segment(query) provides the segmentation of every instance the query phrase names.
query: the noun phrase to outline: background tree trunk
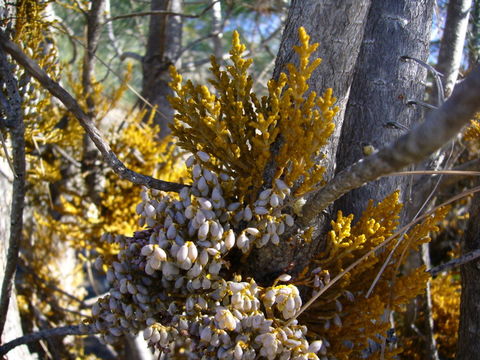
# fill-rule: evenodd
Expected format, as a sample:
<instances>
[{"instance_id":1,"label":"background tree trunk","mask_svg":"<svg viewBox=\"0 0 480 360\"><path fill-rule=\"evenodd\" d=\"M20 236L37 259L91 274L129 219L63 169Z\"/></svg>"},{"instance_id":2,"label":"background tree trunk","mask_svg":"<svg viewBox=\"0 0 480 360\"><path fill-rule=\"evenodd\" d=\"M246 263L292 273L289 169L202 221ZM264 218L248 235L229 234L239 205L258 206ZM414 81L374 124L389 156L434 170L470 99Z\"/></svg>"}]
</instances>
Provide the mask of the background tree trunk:
<instances>
[{"instance_id":1,"label":"background tree trunk","mask_svg":"<svg viewBox=\"0 0 480 360\"><path fill-rule=\"evenodd\" d=\"M472 5L472 0L449 0L445 27L440 47L437 66L437 70L443 74L442 82L446 96L450 95L457 80L459 70L463 53L469 18L470 9Z\"/></svg>"},{"instance_id":2,"label":"background tree trunk","mask_svg":"<svg viewBox=\"0 0 480 360\"><path fill-rule=\"evenodd\" d=\"M143 83L141 95L153 105L158 107L154 120L156 124L160 125L160 138L165 136L170 132L168 125L173 117L173 111L168 101L168 96L172 95L172 92L168 86L170 79L168 68L173 64L180 67L178 62L181 48L182 32L182 20L180 16L166 15L152 15L150 21L148 39L146 53L142 61L143 69ZM160 10L169 11L177 13L182 12L183 4L182 0L152 0L151 5L151 11Z\"/></svg>"},{"instance_id":3,"label":"background tree trunk","mask_svg":"<svg viewBox=\"0 0 480 360\"><path fill-rule=\"evenodd\" d=\"M480 272L480 260L478 259L461 266L462 291L461 298L460 313L459 336L457 344L456 360L473 360L479 358L480 350ZM477 193L472 200L472 204L470 210L471 217L464 237L463 248L463 254L480 249L480 193Z\"/></svg>"},{"instance_id":4,"label":"background tree trunk","mask_svg":"<svg viewBox=\"0 0 480 360\"><path fill-rule=\"evenodd\" d=\"M220 1L210 0L210 4L212 4L212 32L213 36L212 37L213 53L218 63L222 65L223 51L222 40L223 36L222 15L222 5Z\"/></svg>"}]
</instances>

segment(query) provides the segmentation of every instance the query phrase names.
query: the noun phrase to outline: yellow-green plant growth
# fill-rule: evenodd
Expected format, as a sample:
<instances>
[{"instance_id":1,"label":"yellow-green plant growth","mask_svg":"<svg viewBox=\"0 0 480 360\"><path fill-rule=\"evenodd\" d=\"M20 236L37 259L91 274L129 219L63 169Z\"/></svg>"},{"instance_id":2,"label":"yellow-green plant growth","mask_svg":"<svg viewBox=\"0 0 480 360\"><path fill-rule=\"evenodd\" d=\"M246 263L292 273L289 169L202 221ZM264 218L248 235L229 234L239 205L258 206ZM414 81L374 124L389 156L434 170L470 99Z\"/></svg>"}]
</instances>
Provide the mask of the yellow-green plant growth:
<instances>
[{"instance_id":1,"label":"yellow-green plant growth","mask_svg":"<svg viewBox=\"0 0 480 360\"><path fill-rule=\"evenodd\" d=\"M233 179L236 193L240 197L248 194L255 194L262 187L264 169L271 156L270 148L275 141L281 141L280 153L274 158L277 170L275 178L282 178L290 186L300 178L304 183L299 193L320 182L324 169L315 163L321 149L326 143L334 128L332 119L337 110L331 88L327 89L322 97L313 92L308 93L308 80L315 69L320 63L320 58L311 62L310 57L319 44L309 44L309 37L301 27L299 33L300 45L294 48L299 58L299 66L288 64L287 73L281 73L278 80L270 80L268 84L268 95L259 99L252 89L253 80L247 72L253 60L241 57L246 48L240 41L239 34L235 31L233 39L233 46L230 52L232 65L227 66L226 70L222 70L213 56L210 69L213 76L209 81L216 91L210 91L206 85L194 85L190 80L183 84L181 75L172 66L171 73L173 79L170 85L176 95L170 99L172 106L178 113L172 128L173 134L179 138L179 146L194 153L201 150L211 156L210 170L225 173Z\"/></svg>"},{"instance_id":2,"label":"yellow-green plant growth","mask_svg":"<svg viewBox=\"0 0 480 360\"><path fill-rule=\"evenodd\" d=\"M399 267L405 262L410 251L417 251L420 245L430 240L428 236L429 232L438 230L436 224L442 220L447 212L446 207L413 228L401 237L401 241L397 246L398 237L370 255L363 261L344 276L314 303L300 319L317 336L327 338L331 346L330 351L338 359L361 358L371 351L371 358L377 358L380 353L375 353L375 345L380 349L391 326L389 319L390 312L402 311L402 307L411 299L424 291L429 275L422 266L407 274L399 275ZM340 210L336 221L332 221L332 229L328 234L325 249L316 256L312 264L296 282L311 287L314 291L319 291L335 277L353 263L393 235L398 225L399 213L402 207L398 200L398 192L395 192L376 205L369 204L356 224L352 225L354 215L344 216ZM383 350L385 358L392 358L399 353L401 348L387 348ZM367 292L385 263L386 265L381 276L372 293L367 297Z\"/></svg>"}]
</instances>

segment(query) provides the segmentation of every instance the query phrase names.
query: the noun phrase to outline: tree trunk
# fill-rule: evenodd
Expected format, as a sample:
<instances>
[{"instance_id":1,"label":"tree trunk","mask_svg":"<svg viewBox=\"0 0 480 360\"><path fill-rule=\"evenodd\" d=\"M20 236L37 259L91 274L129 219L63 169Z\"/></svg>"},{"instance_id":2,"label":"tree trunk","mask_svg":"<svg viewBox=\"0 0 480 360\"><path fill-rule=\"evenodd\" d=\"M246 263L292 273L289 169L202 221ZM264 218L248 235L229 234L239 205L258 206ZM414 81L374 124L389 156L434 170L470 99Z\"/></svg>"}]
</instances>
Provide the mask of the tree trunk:
<instances>
[{"instance_id":1,"label":"tree trunk","mask_svg":"<svg viewBox=\"0 0 480 360\"><path fill-rule=\"evenodd\" d=\"M311 37L311 43L317 42L321 43L315 55L323 59L322 63L312 75L309 81L310 90L321 94L329 87L333 88L340 110L335 119L336 129L324 151L325 157L329 161L323 164L327 169L324 176L327 180L332 177L335 169L335 162L336 150L357 58L362 40L367 15L370 4L370 0L331 0L327 1L307 0L293 0L290 8L277 59L273 77L277 78L284 69L286 64L299 62L292 47L298 44L298 28L303 26ZM307 246L294 241L285 241L282 246L269 245L253 251L246 266L247 273L254 274L257 281L268 282L293 264L296 269L300 269L306 264L312 255L311 250L316 248L319 238ZM327 218L323 217L318 222L320 229Z\"/></svg>"},{"instance_id":2,"label":"tree trunk","mask_svg":"<svg viewBox=\"0 0 480 360\"><path fill-rule=\"evenodd\" d=\"M105 0L93 0L87 18L87 34L86 47L83 61L82 78L83 94L86 98L87 112L91 119L95 119L96 110L92 85L94 78L94 73L96 60L95 56L101 32L100 20L101 18ZM100 170L97 164L99 157L99 153L95 145L88 135L84 133L83 142L83 151L81 165L81 169L85 176L85 184L88 197L98 206L100 206L101 200L100 194L102 190L100 185L102 181L99 181Z\"/></svg>"},{"instance_id":3,"label":"tree trunk","mask_svg":"<svg viewBox=\"0 0 480 360\"><path fill-rule=\"evenodd\" d=\"M456 360L475 360L479 358L480 350L480 271L480 260L477 259L461 266L461 277L462 289L460 311L459 335L457 345ZM480 249L480 193L477 193L472 200L472 204L470 210L471 217L464 237L463 250L464 254Z\"/></svg>"},{"instance_id":4,"label":"tree trunk","mask_svg":"<svg viewBox=\"0 0 480 360\"><path fill-rule=\"evenodd\" d=\"M173 117L173 110L168 101L168 96L172 95L172 92L168 86L170 79L168 67L173 64L179 67L178 59L180 55L182 35L182 20L180 16L166 15L152 15L150 21L148 39L146 53L143 59L143 77L142 96L152 105L157 106L157 110L154 119L155 123L160 125L160 137L165 137L170 132L168 125L171 121ZM151 5L151 11L161 10L180 13L183 7L182 0L152 0ZM143 103L141 107L145 107Z\"/></svg>"},{"instance_id":5,"label":"tree trunk","mask_svg":"<svg viewBox=\"0 0 480 360\"><path fill-rule=\"evenodd\" d=\"M422 83L426 77L426 70L413 61L402 61L402 56L408 56L426 62L429 54L429 38L434 1L401 0L403 1L374 1L370 10L364 37L348 102L337 154L337 172L366 156L364 147L378 148L397 139L416 122L422 119L422 111L418 106L412 107L405 104L410 100L422 100L426 89ZM361 213L370 199L381 200L396 189L400 189L404 195L410 184L409 178L396 176L384 178L368 184L345 195L335 203L335 208L348 214L353 213L356 217Z\"/></svg>"},{"instance_id":6,"label":"tree trunk","mask_svg":"<svg viewBox=\"0 0 480 360\"><path fill-rule=\"evenodd\" d=\"M437 70L443 74L442 82L446 96L450 95L457 80L459 70L462 58L469 18L469 14L472 4L472 0L450 0L448 5L446 22L438 56Z\"/></svg>"}]
</instances>

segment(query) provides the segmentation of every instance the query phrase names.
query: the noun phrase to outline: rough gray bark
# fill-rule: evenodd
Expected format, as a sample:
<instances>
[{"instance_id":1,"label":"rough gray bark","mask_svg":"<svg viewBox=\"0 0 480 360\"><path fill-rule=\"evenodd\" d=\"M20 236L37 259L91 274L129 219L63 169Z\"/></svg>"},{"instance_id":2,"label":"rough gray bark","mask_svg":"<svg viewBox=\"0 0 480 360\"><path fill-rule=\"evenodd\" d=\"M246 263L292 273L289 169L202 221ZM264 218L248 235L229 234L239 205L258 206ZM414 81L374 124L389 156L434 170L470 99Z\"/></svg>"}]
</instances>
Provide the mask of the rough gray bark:
<instances>
[{"instance_id":1,"label":"rough gray bark","mask_svg":"<svg viewBox=\"0 0 480 360\"><path fill-rule=\"evenodd\" d=\"M293 0L288 15L274 71L274 78L278 77L288 63L295 63L297 60L292 47L298 44L298 28L303 26L311 37L311 43L318 42L320 45L315 55L322 58L322 63L313 74L309 82L310 90L321 94L329 87L333 88L340 110L335 119L336 129L324 151L327 160L324 165L327 169L325 175L326 180L332 177L335 169L335 155L346 105L352 81L356 61L360 48L370 2L369 0L331 0L327 1L307 0ZM299 268L309 260L307 254L311 249L316 247L316 243L304 247L295 241L285 241L284 245L280 246L268 245L253 252L246 267L248 273L254 273L257 280L267 282L283 271L293 263ZM265 175L265 183L270 184L275 170L275 165L273 161L267 168ZM318 220L321 224L324 220Z\"/></svg>"},{"instance_id":2,"label":"rough gray bark","mask_svg":"<svg viewBox=\"0 0 480 360\"><path fill-rule=\"evenodd\" d=\"M402 1L374 1L370 9L364 38L359 57L345 116L337 154L337 171L342 171L346 167L366 156L364 148L372 147L376 149L397 139L417 121L421 120L423 114L421 108L407 106L408 100L423 100L425 88L423 82L426 77L426 71L415 62L402 60L402 56L408 56L426 62L429 54L429 38L434 1ZM335 215L339 209L345 214L353 213L358 218L371 198L378 202L396 190L401 190L401 201L405 203L411 196L411 177L395 176L382 178L351 191L335 202ZM421 202L426 198L415 197ZM411 214L403 214L409 218ZM422 259L418 255L418 263ZM433 337L429 337L434 344Z\"/></svg>"},{"instance_id":3,"label":"rough gray bark","mask_svg":"<svg viewBox=\"0 0 480 360\"><path fill-rule=\"evenodd\" d=\"M174 95L168 86L170 79L168 68L174 63L177 67L181 49L182 31L182 20L181 16L168 15L151 15L150 20L148 39L146 53L142 61L143 69L143 83L141 95L151 104L158 107L154 120L156 124L160 125L160 137L164 137L170 133L168 125L173 118L173 110L168 101L168 96ZM183 4L183 0L152 0L151 5L151 11L168 11L178 13L182 12Z\"/></svg>"},{"instance_id":4,"label":"rough gray bark","mask_svg":"<svg viewBox=\"0 0 480 360\"><path fill-rule=\"evenodd\" d=\"M480 352L480 280L480 260L477 259L461 266L462 292L461 296L460 315L459 334L458 338L456 360L474 360L478 359ZM471 218L465 233L462 250L464 254L480 249L480 195L478 192L472 200L472 205L470 209Z\"/></svg>"},{"instance_id":5,"label":"rough gray bark","mask_svg":"<svg viewBox=\"0 0 480 360\"><path fill-rule=\"evenodd\" d=\"M445 27L441 42L437 64L437 70L444 75L442 81L445 92L447 96L451 93L457 79L463 52L469 19L469 14L472 4L472 0L449 0Z\"/></svg>"},{"instance_id":6,"label":"rough gray bark","mask_svg":"<svg viewBox=\"0 0 480 360\"><path fill-rule=\"evenodd\" d=\"M400 1L374 1L370 9L364 37L348 102L337 154L337 172L366 156L363 151L363 146L370 145L377 149L399 138L405 131L422 118L421 108L406 106L407 100L422 100L425 89L423 82L426 77L426 70L414 62L401 60L404 55L426 61L429 53L429 38L434 0L424 1L402 0ZM409 186L409 178L397 176L381 179L349 192L335 203L335 210L341 210L347 214L353 213L356 217L362 212L369 199L381 200L397 188L404 192Z\"/></svg>"}]
</instances>

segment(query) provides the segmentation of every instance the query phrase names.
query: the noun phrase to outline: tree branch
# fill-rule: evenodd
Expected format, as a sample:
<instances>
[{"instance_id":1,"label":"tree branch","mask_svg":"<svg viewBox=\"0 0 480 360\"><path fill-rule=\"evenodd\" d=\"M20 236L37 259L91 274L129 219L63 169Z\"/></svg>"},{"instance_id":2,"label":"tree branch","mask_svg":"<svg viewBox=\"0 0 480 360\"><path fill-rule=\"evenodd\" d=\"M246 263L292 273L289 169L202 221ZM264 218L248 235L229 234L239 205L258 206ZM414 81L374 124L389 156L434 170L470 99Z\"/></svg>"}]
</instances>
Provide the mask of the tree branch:
<instances>
[{"instance_id":1,"label":"tree branch","mask_svg":"<svg viewBox=\"0 0 480 360\"><path fill-rule=\"evenodd\" d=\"M33 333L28 334L8 342L0 347L0 356L7 354L11 350L16 347L25 344L27 344L41 340L48 339L52 337L57 337L69 335L84 335L93 334L94 332L91 327L84 328L84 326L80 325L71 325L67 326L43 330Z\"/></svg>"},{"instance_id":2,"label":"tree branch","mask_svg":"<svg viewBox=\"0 0 480 360\"><path fill-rule=\"evenodd\" d=\"M439 273L451 270L451 269L455 268L472 261L480 257L480 249L479 249L472 251L458 258L453 259L443 264L434 267L427 271L432 275L430 276L433 276L440 274Z\"/></svg>"},{"instance_id":3,"label":"tree branch","mask_svg":"<svg viewBox=\"0 0 480 360\"><path fill-rule=\"evenodd\" d=\"M4 83L8 101L8 106L3 108L9 119L11 139L12 141L12 158L14 178L12 186L12 201L10 219L10 232L8 249L4 274L1 291L0 304L0 337L3 332L7 318L8 309L17 265L23 227L23 213L25 193L25 126L23 120L21 105L22 105L21 97L18 90L17 82L13 75L12 66L8 61L5 53L0 48L0 70L1 82ZM3 85L0 85L0 91L2 91Z\"/></svg>"},{"instance_id":4,"label":"tree branch","mask_svg":"<svg viewBox=\"0 0 480 360\"><path fill-rule=\"evenodd\" d=\"M177 12L168 11L162 10L156 10L141 12L132 13L115 16L110 18L106 19L102 25L104 25L112 21L129 18L136 17L153 16L157 16L161 15L165 16L167 15L184 17L185 18L198 18L202 16L216 4L219 0L214 1L203 9L200 13L196 14L188 14Z\"/></svg>"},{"instance_id":5,"label":"tree branch","mask_svg":"<svg viewBox=\"0 0 480 360\"><path fill-rule=\"evenodd\" d=\"M308 224L323 210L331 203L351 190L359 187L368 182L397 171L407 166L418 162L439 148L455 136L466 123L473 118L474 114L480 110L480 66L477 66L464 81L455 88L451 97L439 108L429 114L425 122L419 125L392 144L381 149L376 153L361 160L340 172L324 187L315 193L304 205L302 223Z\"/></svg>"},{"instance_id":6,"label":"tree branch","mask_svg":"<svg viewBox=\"0 0 480 360\"><path fill-rule=\"evenodd\" d=\"M186 185L164 181L145 175L136 172L126 167L113 152L108 144L87 114L83 111L77 101L62 87L48 76L44 70L34 61L25 55L17 45L10 41L4 32L0 30L0 46L8 53L47 90L54 96L58 98L65 106L78 120L103 156L105 160L116 174L122 178L136 184L159 190L179 192Z\"/></svg>"}]
</instances>

